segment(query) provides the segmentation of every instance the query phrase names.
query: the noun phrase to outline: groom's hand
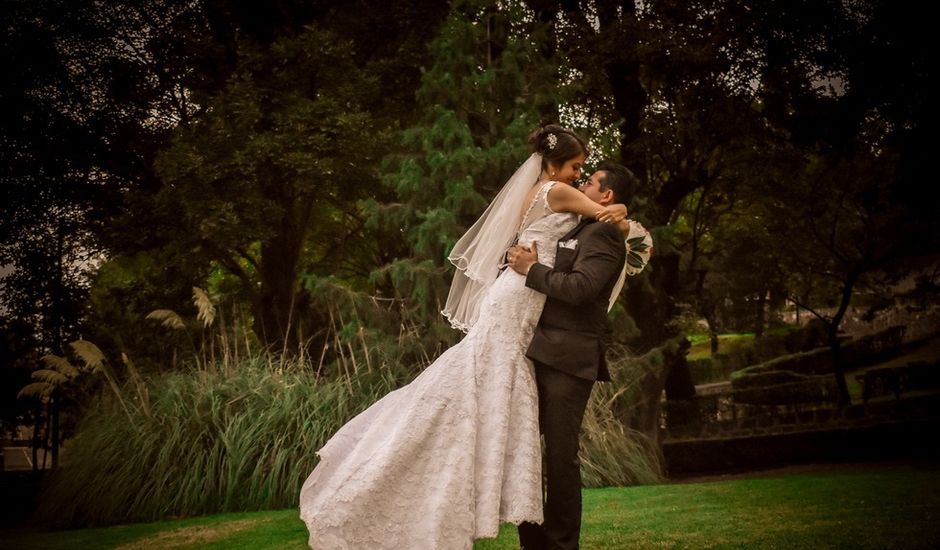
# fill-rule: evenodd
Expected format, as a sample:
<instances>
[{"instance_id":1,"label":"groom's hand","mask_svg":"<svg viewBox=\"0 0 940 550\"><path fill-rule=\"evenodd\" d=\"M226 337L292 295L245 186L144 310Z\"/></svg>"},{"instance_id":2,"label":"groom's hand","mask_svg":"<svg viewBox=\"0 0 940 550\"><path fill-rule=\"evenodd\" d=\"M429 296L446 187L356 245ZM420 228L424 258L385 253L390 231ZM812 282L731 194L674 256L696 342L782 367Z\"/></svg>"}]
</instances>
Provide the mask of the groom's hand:
<instances>
[{"instance_id":1,"label":"groom's hand","mask_svg":"<svg viewBox=\"0 0 940 550\"><path fill-rule=\"evenodd\" d=\"M512 246L507 253L507 259L508 263L512 269L521 274L526 275L532 265L538 262L537 242L533 242L531 248L519 246Z\"/></svg>"}]
</instances>

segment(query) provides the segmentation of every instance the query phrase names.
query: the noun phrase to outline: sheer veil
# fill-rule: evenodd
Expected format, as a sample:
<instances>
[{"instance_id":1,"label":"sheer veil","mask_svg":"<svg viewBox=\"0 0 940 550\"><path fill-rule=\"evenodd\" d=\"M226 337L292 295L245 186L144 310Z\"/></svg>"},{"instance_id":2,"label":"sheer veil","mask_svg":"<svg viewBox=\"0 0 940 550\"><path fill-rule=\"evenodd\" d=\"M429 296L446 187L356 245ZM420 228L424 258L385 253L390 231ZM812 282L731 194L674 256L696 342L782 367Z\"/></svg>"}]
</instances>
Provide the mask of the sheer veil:
<instances>
[{"instance_id":1,"label":"sheer veil","mask_svg":"<svg viewBox=\"0 0 940 550\"><path fill-rule=\"evenodd\" d=\"M459 239L448 257L449 261L457 268L444 309L442 313L455 328L467 332L477 319L481 297L498 276L504 254L517 236L522 218L523 203L541 173L541 155L534 153L522 164L510 178L474 225Z\"/></svg>"}]
</instances>

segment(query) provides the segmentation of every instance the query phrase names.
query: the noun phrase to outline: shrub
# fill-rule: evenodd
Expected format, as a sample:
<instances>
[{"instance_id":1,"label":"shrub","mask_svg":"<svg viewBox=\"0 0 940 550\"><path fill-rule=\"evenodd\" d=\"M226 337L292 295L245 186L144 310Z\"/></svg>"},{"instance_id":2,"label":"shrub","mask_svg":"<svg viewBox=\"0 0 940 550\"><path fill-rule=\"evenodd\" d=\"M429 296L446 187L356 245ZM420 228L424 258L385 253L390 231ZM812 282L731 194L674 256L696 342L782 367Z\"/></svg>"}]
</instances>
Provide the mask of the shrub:
<instances>
[{"instance_id":1,"label":"shrub","mask_svg":"<svg viewBox=\"0 0 940 550\"><path fill-rule=\"evenodd\" d=\"M713 355L712 358L716 365L721 365L726 370L730 372L746 367L748 364L745 357L740 353L736 353L718 352Z\"/></svg>"},{"instance_id":2,"label":"shrub","mask_svg":"<svg viewBox=\"0 0 940 550\"><path fill-rule=\"evenodd\" d=\"M729 364L721 360L721 355L714 357L705 357L686 361L688 363L694 384L698 385L719 382L729 380L730 376L734 369L732 364Z\"/></svg>"},{"instance_id":3,"label":"shrub","mask_svg":"<svg viewBox=\"0 0 940 550\"><path fill-rule=\"evenodd\" d=\"M85 418L63 456L63 464L44 489L37 519L45 524L79 526L296 506L302 484L317 462L315 452L348 420L411 377L410 371L393 372L389 367L331 380L316 379L309 365L258 356L239 364L204 363L199 367L154 376L144 381L129 381L114 395L103 396ZM638 386L645 363L623 359L613 361L614 383L597 385L586 413L581 456L586 487L651 483L661 480L662 460L658 447L642 433L628 427L629 412L638 396Z\"/></svg>"},{"instance_id":4,"label":"shrub","mask_svg":"<svg viewBox=\"0 0 940 550\"><path fill-rule=\"evenodd\" d=\"M754 374L776 371L788 371L804 375L819 374L825 374L833 372L832 357L829 348L819 348L814 350L777 357L756 365L734 372L731 377L732 385L736 386L742 383L742 379Z\"/></svg>"},{"instance_id":5,"label":"shrub","mask_svg":"<svg viewBox=\"0 0 940 550\"><path fill-rule=\"evenodd\" d=\"M749 377L754 385L750 385L734 389L733 396L735 402L741 403L767 405L781 405L801 403L810 403L830 401L838 394L834 378L829 375L802 375L795 373L783 371L756 374ZM765 385L759 385L762 381Z\"/></svg>"},{"instance_id":6,"label":"shrub","mask_svg":"<svg viewBox=\"0 0 940 550\"><path fill-rule=\"evenodd\" d=\"M595 389L584 418L580 455L582 479L583 487L591 488L613 486L624 486L659 483L662 479L662 470L663 458L657 445L648 438L643 433L631 428L615 416L608 402L610 398L616 396L616 392Z\"/></svg>"},{"instance_id":7,"label":"shrub","mask_svg":"<svg viewBox=\"0 0 940 550\"><path fill-rule=\"evenodd\" d=\"M317 461L314 453L342 424L400 383L388 369L330 381L316 381L308 366L258 356L234 368L214 365L156 376L149 381L149 412L129 385L122 389L125 410L114 398L103 400L81 423L61 466L42 495L38 517L47 524L81 525L157 519L164 517L279 508L296 505L301 485Z\"/></svg>"},{"instance_id":8,"label":"shrub","mask_svg":"<svg viewBox=\"0 0 940 550\"><path fill-rule=\"evenodd\" d=\"M741 403L762 404L787 404L826 401L836 394L835 380L832 374L832 357L829 348L821 348L810 351L782 356L732 373L731 378L734 400Z\"/></svg>"},{"instance_id":9,"label":"shrub","mask_svg":"<svg viewBox=\"0 0 940 550\"><path fill-rule=\"evenodd\" d=\"M642 432L630 427L630 420L643 398L642 384L647 373L651 370L661 368L661 354L657 349L642 357L630 357L624 349L613 349L609 363L612 382L595 384L584 417L579 456L581 463L582 483L586 488L656 483L663 479L663 459L659 445Z\"/></svg>"},{"instance_id":10,"label":"shrub","mask_svg":"<svg viewBox=\"0 0 940 550\"><path fill-rule=\"evenodd\" d=\"M791 353L806 351L823 346L827 345L827 329L825 323L817 319L813 319L804 326L798 329L789 331L782 335L785 343L786 350Z\"/></svg>"},{"instance_id":11,"label":"shrub","mask_svg":"<svg viewBox=\"0 0 940 550\"><path fill-rule=\"evenodd\" d=\"M850 341L842 345L842 355L846 364L857 367L878 363L900 354L903 346L903 337L906 330L906 326L892 326L882 331Z\"/></svg>"},{"instance_id":12,"label":"shrub","mask_svg":"<svg viewBox=\"0 0 940 550\"><path fill-rule=\"evenodd\" d=\"M753 359L758 362L766 361L768 359L790 353L794 351L787 348L786 334L768 333L754 340L752 352Z\"/></svg>"},{"instance_id":13,"label":"shrub","mask_svg":"<svg viewBox=\"0 0 940 550\"><path fill-rule=\"evenodd\" d=\"M744 374L736 373L732 380L732 387L736 390L740 390L758 387L763 387L801 381L806 379L806 375L801 375L791 371L781 370L771 370L767 371L751 372Z\"/></svg>"}]
</instances>

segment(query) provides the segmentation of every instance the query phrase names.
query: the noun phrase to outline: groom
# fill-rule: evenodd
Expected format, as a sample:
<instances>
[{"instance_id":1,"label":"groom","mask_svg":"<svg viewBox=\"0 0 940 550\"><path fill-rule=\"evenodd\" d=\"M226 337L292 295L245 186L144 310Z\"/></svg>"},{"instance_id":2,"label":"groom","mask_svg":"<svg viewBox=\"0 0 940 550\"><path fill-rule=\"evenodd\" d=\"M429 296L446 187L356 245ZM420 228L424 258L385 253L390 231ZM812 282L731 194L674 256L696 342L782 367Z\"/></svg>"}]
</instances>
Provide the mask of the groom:
<instances>
[{"instance_id":1,"label":"groom","mask_svg":"<svg viewBox=\"0 0 940 550\"><path fill-rule=\"evenodd\" d=\"M581 513L581 480L578 456L580 427L594 380L610 381L603 340L609 329L607 321L608 300L625 263L624 237L615 225L586 219L558 241L554 269L539 263L536 244L531 249L515 246L507 254L508 263L515 271L527 276L525 285L548 296L538 325L526 355L534 362L539 401L539 423L545 442L546 494L543 525L524 523L519 526L520 544L524 550L566 550L579 548ZM625 201L635 189L638 180L627 168L613 163L603 163L581 188L585 195L604 206Z\"/></svg>"}]
</instances>

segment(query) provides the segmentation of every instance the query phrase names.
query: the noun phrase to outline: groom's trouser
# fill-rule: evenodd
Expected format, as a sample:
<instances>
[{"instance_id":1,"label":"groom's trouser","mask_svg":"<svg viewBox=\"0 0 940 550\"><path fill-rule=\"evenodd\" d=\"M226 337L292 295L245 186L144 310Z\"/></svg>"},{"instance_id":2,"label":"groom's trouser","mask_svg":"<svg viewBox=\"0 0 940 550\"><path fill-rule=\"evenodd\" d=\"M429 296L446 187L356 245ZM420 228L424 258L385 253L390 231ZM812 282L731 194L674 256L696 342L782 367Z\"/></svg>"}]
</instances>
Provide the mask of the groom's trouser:
<instances>
[{"instance_id":1,"label":"groom's trouser","mask_svg":"<svg viewBox=\"0 0 940 550\"><path fill-rule=\"evenodd\" d=\"M546 483L545 488L544 524L523 523L519 527L520 544L524 550L575 550L579 548L581 517L581 486L580 463L578 458L579 434L584 413L594 381L579 378L543 364L535 362L535 370L539 401L539 425L545 441L544 474Z\"/></svg>"}]
</instances>

